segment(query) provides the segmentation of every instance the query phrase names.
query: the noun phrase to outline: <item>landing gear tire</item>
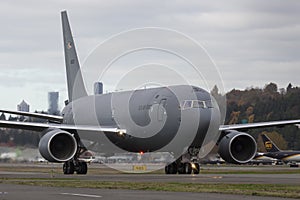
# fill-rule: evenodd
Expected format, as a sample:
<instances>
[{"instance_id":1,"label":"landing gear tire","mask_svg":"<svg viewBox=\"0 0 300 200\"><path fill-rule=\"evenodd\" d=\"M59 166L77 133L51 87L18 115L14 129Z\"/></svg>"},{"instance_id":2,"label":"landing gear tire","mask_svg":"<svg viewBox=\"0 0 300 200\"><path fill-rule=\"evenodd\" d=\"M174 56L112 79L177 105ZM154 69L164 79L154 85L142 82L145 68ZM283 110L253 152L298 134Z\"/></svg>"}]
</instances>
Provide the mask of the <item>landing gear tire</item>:
<instances>
[{"instance_id":1,"label":"landing gear tire","mask_svg":"<svg viewBox=\"0 0 300 200\"><path fill-rule=\"evenodd\" d=\"M177 164L174 162L166 166L165 167L165 173L168 174L176 174L177 172Z\"/></svg>"},{"instance_id":2,"label":"landing gear tire","mask_svg":"<svg viewBox=\"0 0 300 200\"><path fill-rule=\"evenodd\" d=\"M76 172L78 174L87 174L88 169L87 164L86 162L78 162L71 160L72 161L68 161L64 163L63 168L63 173L67 175L75 174L73 173Z\"/></svg>"},{"instance_id":3,"label":"landing gear tire","mask_svg":"<svg viewBox=\"0 0 300 200\"><path fill-rule=\"evenodd\" d=\"M87 168L87 163L85 162L78 162L78 165L76 170L77 174L87 174L88 166Z\"/></svg>"},{"instance_id":4,"label":"landing gear tire","mask_svg":"<svg viewBox=\"0 0 300 200\"><path fill-rule=\"evenodd\" d=\"M199 163L194 163L194 168L192 170L194 174L199 174L200 172L200 167Z\"/></svg>"},{"instance_id":5,"label":"landing gear tire","mask_svg":"<svg viewBox=\"0 0 300 200\"><path fill-rule=\"evenodd\" d=\"M191 174L192 172L192 167L191 163L185 163L183 164L184 168L183 167L184 171L184 174Z\"/></svg>"},{"instance_id":6,"label":"landing gear tire","mask_svg":"<svg viewBox=\"0 0 300 200\"><path fill-rule=\"evenodd\" d=\"M63 173L67 175L74 174L75 168L74 163L71 161L66 161L63 166Z\"/></svg>"},{"instance_id":7,"label":"landing gear tire","mask_svg":"<svg viewBox=\"0 0 300 200\"><path fill-rule=\"evenodd\" d=\"M185 171L185 167L184 163L179 163L178 168L178 174L186 174Z\"/></svg>"}]
</instances>

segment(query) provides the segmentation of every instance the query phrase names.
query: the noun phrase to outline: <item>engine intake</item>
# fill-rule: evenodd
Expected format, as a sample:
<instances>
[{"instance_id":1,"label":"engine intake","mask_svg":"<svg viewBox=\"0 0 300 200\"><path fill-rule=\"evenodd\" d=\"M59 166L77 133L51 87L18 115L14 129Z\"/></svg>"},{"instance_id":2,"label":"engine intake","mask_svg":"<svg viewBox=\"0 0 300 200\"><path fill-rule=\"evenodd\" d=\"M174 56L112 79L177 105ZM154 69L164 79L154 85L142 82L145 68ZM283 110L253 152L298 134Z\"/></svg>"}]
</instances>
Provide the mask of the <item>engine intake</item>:
<instances>
[{"instance_id":1,"label":"engine intake","mask_svg":"<svg viewBox=\"0 0 300 200\"><path fill-rule=\"evenodd\" d=\"M237 164L243 164L248 162L253 159L257 151L257 144L253 137L250 135L246 133L235 131L229 131L229 133L222 138L218 146L219 146L219 150L218 150L221 157L227 162Z\"/></svg>"},{"instance_id":2,"label":"engine intake","mask_svg":"<svg viewBox=\"0 0 300 200\"><path fill-rule=\"evenodd\" d=\"M69 160L73 158L77 150L77 142L73 135L68 132L59 129L55 129L53 130L49 130L40 140L39 145L39 149L40 153L44 158L50 162L64 162Z\"/></svg>"}]
</instances>

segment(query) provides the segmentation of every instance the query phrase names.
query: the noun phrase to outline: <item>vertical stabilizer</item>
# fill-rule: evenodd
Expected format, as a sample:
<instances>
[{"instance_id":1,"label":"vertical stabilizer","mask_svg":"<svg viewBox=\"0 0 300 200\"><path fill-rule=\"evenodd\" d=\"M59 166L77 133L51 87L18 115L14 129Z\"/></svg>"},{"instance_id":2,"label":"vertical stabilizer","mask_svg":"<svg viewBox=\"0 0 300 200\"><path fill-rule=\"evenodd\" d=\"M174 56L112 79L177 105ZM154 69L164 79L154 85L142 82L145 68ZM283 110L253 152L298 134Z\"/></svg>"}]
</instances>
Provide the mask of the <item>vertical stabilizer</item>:
<instances>
[{"instance_id":1,"label":"vertical stabilizer","mask_svg":"<svg viewBox=\"0 0 300 200\"><path fill-rule=\"evenodd\" d=\"M265 148L267 152L277 152L281 151L271 140L267 135L263 134L261 135L262 137Z\"/></svg>"},{"instance_id":2,"label":"vertical stabilizer","mask_svg":"<svg viewBox=\"0 0 300 200\"><path fill-rule=\"evenodd\" d=\"M62 11L61 14L62 22L63 36L64 48L65 56L65 60L67 79L68 92L69 102L85 96L87 96L87 92L86 92L80 68L80 66L76 51L75 45L73 39L72 34L67 15L67 11Z\"/></svg>"}]
</instances>

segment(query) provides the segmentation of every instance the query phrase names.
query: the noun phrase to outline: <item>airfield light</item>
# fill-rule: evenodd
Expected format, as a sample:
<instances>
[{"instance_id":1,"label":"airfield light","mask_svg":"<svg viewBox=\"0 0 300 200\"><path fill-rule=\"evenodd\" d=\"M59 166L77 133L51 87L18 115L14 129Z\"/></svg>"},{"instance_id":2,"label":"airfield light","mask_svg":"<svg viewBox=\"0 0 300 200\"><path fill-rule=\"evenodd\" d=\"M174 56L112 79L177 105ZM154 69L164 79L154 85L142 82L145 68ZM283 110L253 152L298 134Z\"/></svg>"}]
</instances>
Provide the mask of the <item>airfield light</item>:
<instances>
[{"instance_id":1,"label":"airfield light","mask_svg":"<svg viewBox=\"0 0 300 200\"><path fill-rule=\"evenodd\" d=\"M140 151L140 155L143 155L145 153L142 151Z\"/></svg>"}]
</instances>

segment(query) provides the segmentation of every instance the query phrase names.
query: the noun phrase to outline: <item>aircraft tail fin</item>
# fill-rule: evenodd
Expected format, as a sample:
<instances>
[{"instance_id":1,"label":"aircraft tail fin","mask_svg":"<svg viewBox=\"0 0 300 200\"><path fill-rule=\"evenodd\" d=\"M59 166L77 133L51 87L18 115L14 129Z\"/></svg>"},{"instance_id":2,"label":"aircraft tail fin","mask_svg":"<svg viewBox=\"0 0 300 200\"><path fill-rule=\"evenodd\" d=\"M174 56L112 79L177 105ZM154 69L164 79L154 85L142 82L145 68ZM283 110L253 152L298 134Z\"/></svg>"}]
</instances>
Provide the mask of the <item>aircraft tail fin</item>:
<instances>
[{"instance_id":1,"label":"aircraft tail fin","mask_svg":"<svg viewBox=\"0 0 300 200\"><path fill-rule=\"evenodd\" d=\"M63 35L63 39L65 58L66 71L67 79L68 92L69 102L85 96L87 96L87 94L83 80L82 74L80 68L80 66L76 51L75 45L73 39L71 30L66 11L62 11L61 14L62 23Z\"/></svg>"},{"instance_id":2,"label":"aircraft tail fin","mask_svg":"<svg viewBox=\"0 0 300 200\"><path fill-rule=\"evenodd\" d=\"M263 134L261 135L264 143L265 148L267 152L277 152L281 151L267 135Z\"/></svg>"}]
</instances>

